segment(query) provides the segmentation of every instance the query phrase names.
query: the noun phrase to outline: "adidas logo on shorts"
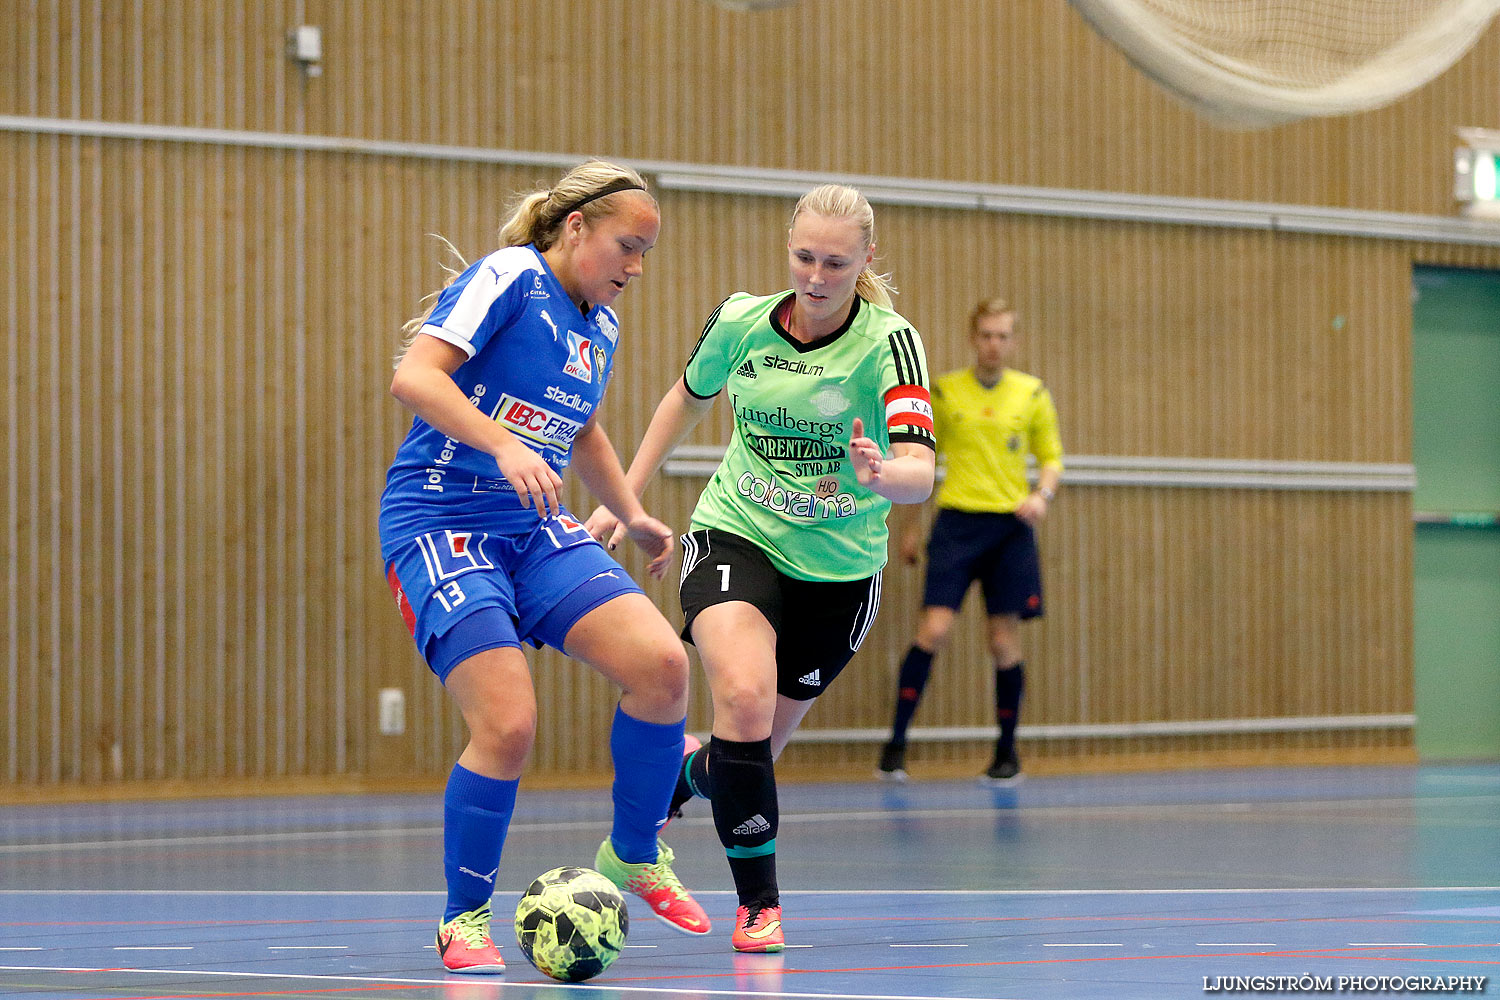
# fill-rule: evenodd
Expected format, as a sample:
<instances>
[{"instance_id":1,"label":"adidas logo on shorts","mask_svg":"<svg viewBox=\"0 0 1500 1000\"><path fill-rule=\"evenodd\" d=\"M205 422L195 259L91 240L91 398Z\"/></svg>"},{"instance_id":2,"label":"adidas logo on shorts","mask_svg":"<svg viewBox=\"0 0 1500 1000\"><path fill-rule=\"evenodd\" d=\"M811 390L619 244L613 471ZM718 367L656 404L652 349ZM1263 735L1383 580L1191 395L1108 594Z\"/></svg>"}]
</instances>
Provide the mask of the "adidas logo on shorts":
<instances>
[{"instance_id":1,"label":"adidas logo on shorts","mask_svg":"<svg viewBox=\"0 0 1500 1000\"><path fill-rule=\"evenodd\" d=\"M758 378L752 361L748 359L736 370L736 375L751 379Z\"/></svg>"},{"instance_id":2,"label":"adidas logo on shorts","mask_svg":"<svg viewBox=\"0 0 1500 1000\"><path fill-rule=\"evenodd\" d=\"M761 814L757 813L741 824L733 829L732 834L744 836L765 832L770 829L770 824Z\"/></svg>"},{"instance_id":3,"label":"adidas logo on shorts","mask_svg":"<svg viewBox=\"0 0 1500 1000\"><path fill-rule=\"evenodd\" d=\"M820 668L815 670L798 678L798 683L809 686L819 686L821 682L820 677Z\"/></svg>"}]
</instances>

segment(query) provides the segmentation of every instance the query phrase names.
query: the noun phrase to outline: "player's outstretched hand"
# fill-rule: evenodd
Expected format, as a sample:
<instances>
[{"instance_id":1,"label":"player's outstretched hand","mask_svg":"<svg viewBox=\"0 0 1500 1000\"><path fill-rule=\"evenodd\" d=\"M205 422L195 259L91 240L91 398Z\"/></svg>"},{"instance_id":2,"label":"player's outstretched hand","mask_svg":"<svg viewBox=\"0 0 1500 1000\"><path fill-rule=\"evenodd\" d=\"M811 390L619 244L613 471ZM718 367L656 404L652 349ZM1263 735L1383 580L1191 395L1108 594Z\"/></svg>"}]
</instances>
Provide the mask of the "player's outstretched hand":
<instances>
[{"instance_id":1,"label":"player's outstretched hand","mask_svg":"<svg viewBox=\"0 0 1500 1000\"><path fill-rule=\"evenodd\" d=\"M855 417L853 423L851 437L848 446L848 453L859 483L863 486L872 487L880 481L883 456L878 444L864 434L864 425L861 418Z\"/></svg>"},{"instance_id":2,"label":"player's outstretched hand","mask_svg":"<svg viewBox=\"0 0 1500 1000\"><path fill-rule=\"evenodd\" d=\"M629 524L627 531L632 541L652 558L648 566L648 571L653 578L661 579L669 568L673 557L675 542L675 534L669 526L648 514L643 514Z\"/></svg>"},{"instance_id":3,"label":"player's outstretched hand","mask_svg":"<svg viewBox=\"0 0 1500 1000\"><path fill-rule=\"evenodd\" d=\"M599 505L585 522L585 528L594 539L604 545L610 551L614 551L627 535L626 528L614 514L605 505Z\"/></svg>"},{"instance_id":4,"label":"player's outstretched hand","mask_svg":"<svg viewBox=\"0 0 1500 1000\"><path fill-rule=\"evenodd\" d=\"M562 510L557 495L563 481L539 454L512 437L501 446L493 456L501 473L515 490L523 506L534 508L542 520L556 515Z\"/></svg>"}]
</instances>

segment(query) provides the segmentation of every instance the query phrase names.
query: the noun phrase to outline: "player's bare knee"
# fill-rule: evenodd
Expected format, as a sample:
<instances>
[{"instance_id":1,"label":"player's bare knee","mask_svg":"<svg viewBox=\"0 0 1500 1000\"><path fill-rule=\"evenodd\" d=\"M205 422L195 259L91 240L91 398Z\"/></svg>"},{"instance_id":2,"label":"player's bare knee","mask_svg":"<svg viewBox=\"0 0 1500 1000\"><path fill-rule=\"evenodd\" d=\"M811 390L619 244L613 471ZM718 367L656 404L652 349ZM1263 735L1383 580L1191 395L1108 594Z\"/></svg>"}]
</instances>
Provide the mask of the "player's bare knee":
<instances>
[{"instance_id":1,"label":"player's bare knee","mask_svg":"<svg viewBox=\"0 0 1500 1000\"><path fill-rule=\"evenodd\" d=\"M674 639L654 646L638 657L625 688L625 694L639 698L652 705L664 708L686 702L689 682L689 666L687 654L681 643Z\"/></svg>"},{"instance_id":2,"label":"player's bare knee","mask_svg":"<svg viewBox=\"0 0 1500 1000\"><path fill-rule=\"evenodd\" d=\"M989 649L995 663L1002 667L1007 667L1021 661L1023 654L1018 628L1001 625L993 628L989 637Z\"/></svg>"},{"instance_id":3,"label":"player's bare knee","mask_svg":"<svg viewBox=\"0 0 1500 1000\"><path fill-rule=\"evenodd\" d=\"M951 634L951 620L939 623L933 623L924 621L919 628L916 640L917 645L928 652L933 653L941 652L948 644Z\"/></svg>"},{"instance_id":4,"label":"player's bare knee","mask_svg":"<svg viewBox=\"0 0 1500 1000\"><path fill-rule=\"evenodd\" d=\"M471 747L486 759L512 768L522 766L529 756L535 740L536 712L508 712L483 715L469 723Z\"/></svg>"},{"instance_id":5,"label":"player's bare knee","mask_svg":"<svg viewBox=\"0 0 1500 1000\"><path fill-rule=\"evenodd\" d=\"M713 693L716 723L722 717L730 720L732 729L738 732L757 731L769 724L775 709L775 691L764 689L759 683L738 683L728 681L719 683Z\"/></svg>"},{"instance_id":6,"label":"player's bare knee","mask_svg":"<svg viewBox=\"0 0 1500 1000\"><path fill-rule=\"evenodd\" d=\"M689 663L686 651L680 641L674 641L655 654L654 659L657 665L655 672L655 681L662 693L663 700L675 703L686 699L689 685Z\"/></svg>"},{"instance_id":7,"label":"player's bare knee","mask_svg":"<svg viewBox=\"0 0 1500 1000\"><path fill-rule=\"evenodd\" d=\"M1021 647L1017 643L992 639L990 646L990 651L995 664L1003 668L1011 666L1021 661L1023 657Z\"/></svg>"}]
</instances>

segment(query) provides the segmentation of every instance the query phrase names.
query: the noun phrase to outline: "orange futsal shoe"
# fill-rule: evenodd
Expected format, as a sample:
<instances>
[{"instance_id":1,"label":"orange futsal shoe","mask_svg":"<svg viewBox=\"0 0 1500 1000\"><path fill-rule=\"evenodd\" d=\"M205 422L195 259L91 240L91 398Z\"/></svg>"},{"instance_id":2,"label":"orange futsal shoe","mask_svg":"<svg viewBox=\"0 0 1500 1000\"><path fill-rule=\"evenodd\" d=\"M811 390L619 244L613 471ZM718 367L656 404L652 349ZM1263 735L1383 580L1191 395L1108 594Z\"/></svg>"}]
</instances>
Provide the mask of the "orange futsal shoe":
<instances>
[{"instance_id":1,"label":"orange futsal shoe","mask_svg":"<svg viewBox=\"0 0 1500 1000\"><path fill-rule=\"evenodd\" d=\"M732 945L735 952L754 953L768 953L781 952L784 947L780 905L765 907L754 905L738 907L736 921L732 937Z\"/></svg>"},{"instance_id":2,"label":"orange futsal shoe","mask_svg":"<svg viewBox=\"0 0 1500 1000\"><path fill-rule=\"evenodd\" d=\"M436 939L436 949L448 972L470 974L497 974L505 972L505 963L490 934L491 906L488 901L482 906L461 914L440 925Z\"/></svg>"}]
</instances>

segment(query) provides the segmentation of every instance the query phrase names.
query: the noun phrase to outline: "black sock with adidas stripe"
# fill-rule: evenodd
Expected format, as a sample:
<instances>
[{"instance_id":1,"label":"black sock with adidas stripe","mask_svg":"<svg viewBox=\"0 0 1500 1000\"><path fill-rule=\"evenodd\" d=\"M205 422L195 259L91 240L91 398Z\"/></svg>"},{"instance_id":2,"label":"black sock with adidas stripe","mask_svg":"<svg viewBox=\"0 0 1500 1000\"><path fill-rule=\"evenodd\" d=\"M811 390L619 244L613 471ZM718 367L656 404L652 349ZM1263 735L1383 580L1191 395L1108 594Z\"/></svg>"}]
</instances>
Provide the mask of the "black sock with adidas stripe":
<instances>
[{"instance_id":1,"label":"black sock with adidas stripe","mask_svg":"<svg viewBox=\"0 0 1500 1000\"><path fill-rule=\"evenodd\" d=\"M775 868L775 844L779 823L779 814L770 740L743 742L723 740L716 736L711 738L709 750L713 773L713 816L719 839L725 848L741 905L778 905L779 899Z\"/></svg>"}]
</instances>

